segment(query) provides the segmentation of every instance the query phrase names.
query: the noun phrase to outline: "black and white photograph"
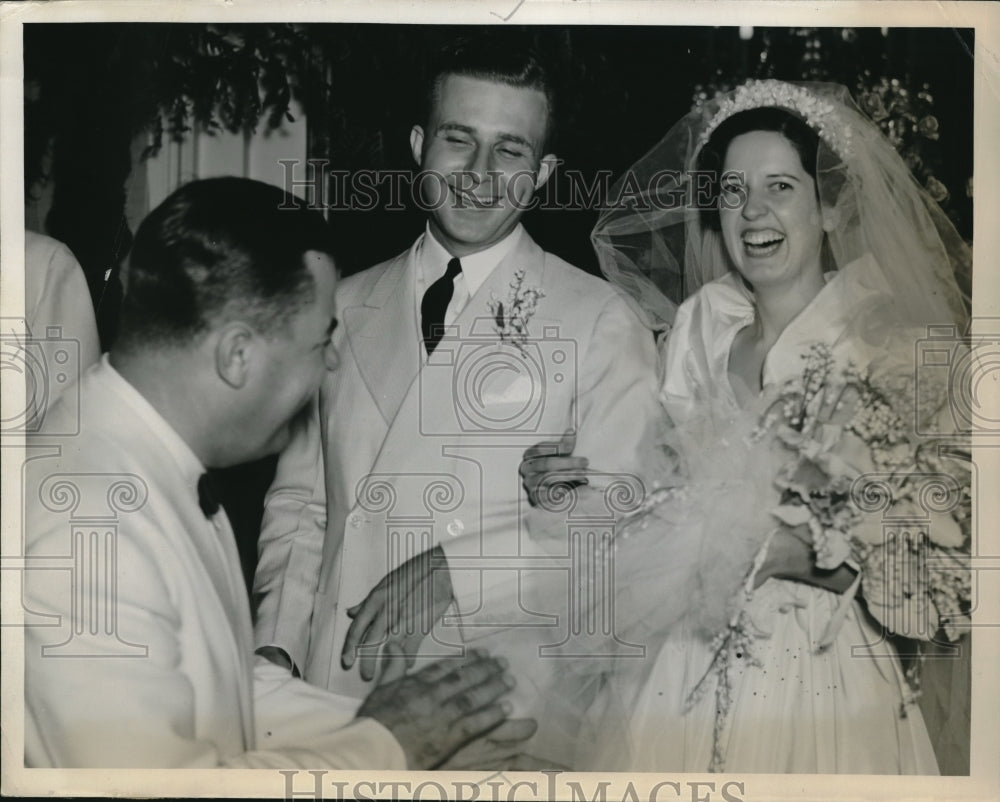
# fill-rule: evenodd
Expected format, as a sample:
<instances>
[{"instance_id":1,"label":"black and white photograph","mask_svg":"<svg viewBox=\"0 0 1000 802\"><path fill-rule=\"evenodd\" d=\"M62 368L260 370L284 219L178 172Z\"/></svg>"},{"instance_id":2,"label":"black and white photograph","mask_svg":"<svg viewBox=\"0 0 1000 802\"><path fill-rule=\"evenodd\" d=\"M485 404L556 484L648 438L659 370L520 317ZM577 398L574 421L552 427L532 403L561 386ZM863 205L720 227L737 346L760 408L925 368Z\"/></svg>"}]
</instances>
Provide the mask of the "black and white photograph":
<instances>
[{"instance_id":1,"label":"black and white photograph","mask_svg":"<svg viewBox=\"0 0 1000 802\"><path fill-rule=\"evenodd\" d=\"M1000 8L990 3L597 2L343 3L119 3L78 0L0 6L2 347L3 793L21 795L526 800L996 799L1000 505L1000 285L997 263Z\"/></svg>"}]
</instances>

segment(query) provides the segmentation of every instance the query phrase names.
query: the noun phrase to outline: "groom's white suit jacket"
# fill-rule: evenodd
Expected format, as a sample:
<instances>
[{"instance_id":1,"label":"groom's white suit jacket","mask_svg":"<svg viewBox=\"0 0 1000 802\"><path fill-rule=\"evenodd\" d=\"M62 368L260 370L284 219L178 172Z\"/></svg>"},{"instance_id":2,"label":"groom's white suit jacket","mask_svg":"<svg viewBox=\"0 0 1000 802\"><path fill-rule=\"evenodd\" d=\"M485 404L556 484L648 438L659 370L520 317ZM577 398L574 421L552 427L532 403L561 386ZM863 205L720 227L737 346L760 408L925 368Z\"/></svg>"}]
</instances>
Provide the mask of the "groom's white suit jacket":
<instances>
[{"instance_id":1,"label":"groom's white suit jacket","mask_svg":"<svg viewBox=\"0 0 1000 802\"><path fill-rule=\"evenodd\" d=\"M410 556L439 543L448 557L460 628L441 627L422 646L423 654L454 655L454 645L482 633L474 625L491 622L491 600L503 593L507 609L519 575L511 561L537 553L523 523L528 507L518 470L525 448L542 440L557 440L568 428L577 431L576 453L590 457L591 468L610 474L636 474L638 449L658 411L654 338L610 285L545 252L522 230L519 239L461 311L452 328L428 360L417 337L414 261L420 240L407 252L343 281L338 294L338 369L330 374L319 395L318 413L304 423L281 459L266 505L255 586L257 643L284 647L309 682L361 698L370 688L354 669L343 671L339 661L349 622L345 610L362 601L384 575ZM533 288L543 292L521 347L501 340L491 298L499 299L506 309L519 270L523 272L520 295Z\"/></svg>"},{"instance_id":2,"label":"groom's white suit jacket","mask_svg":"<svg viewBox=\"0 0 1000 802\"><path fill-rule=\"evenodd\" d=\"M198 504L197 482L204 469L192 451L152 407L108 363L106 357L83 376L78 393L67 389L50 411L26 468L25 677L25 763L30 767L243 768L406 768L405 756L392 734L372 719L353 720L353 704L301 681L261 658L254 659L250 610L233 534L224 510L208 519Z\"/></svg>"}]
</instances>

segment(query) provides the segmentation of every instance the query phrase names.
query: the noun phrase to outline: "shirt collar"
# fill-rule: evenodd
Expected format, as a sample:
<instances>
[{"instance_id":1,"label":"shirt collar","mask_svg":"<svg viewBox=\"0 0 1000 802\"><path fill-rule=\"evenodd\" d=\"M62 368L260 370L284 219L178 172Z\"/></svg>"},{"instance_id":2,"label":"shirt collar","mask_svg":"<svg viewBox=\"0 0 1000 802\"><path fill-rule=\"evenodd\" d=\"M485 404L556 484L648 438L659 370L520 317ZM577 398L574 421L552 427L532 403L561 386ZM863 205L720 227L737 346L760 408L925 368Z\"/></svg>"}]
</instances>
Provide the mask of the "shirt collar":
<instances>
[{"instance_id":1,"label":"shirt collar","mask_svg":"<svg viewBox=\"0 0 1000 802\"><path fill-rule=\"evenodd\" d=\"M519 224L503 239L481 251L460 257L464 279L470 297L474 295L493 271L513 249L519 242L523 232L523 224ZM429 283L444 274L447 264L453 257L441 243L434 237L428 223L422 243L420 258L424 273Z\"/></svg>"},{"instance_id":2,"label":"shirt collar","mask_svg":"<svg viewBox=\"0 0 1000 802\"><path fill-rule=\"evenodd\" d=\"M146 399L110 364L109 356L106 352L102 357L101 364L107 378L107 387L132 409L135 414L156 437L174 459L184 479L196 488L199 479L206 469L191 448Z\"/></svg>"},{"instance_id":3,"label":"shirt collar","mask_svg":"<svg viewBox=\"0 0 1000 802\"><path fill-rule=\"evenodd\" d=\"M870 256L866 255L839 269L824 274L825 285L783 330L767 355L764 364L764 385L772 384L797 375L801 370L800 356L808 346L820 340L832 345L839 342L859 310L868 308L867 304L884 295L886 288L880 286L870 277L879 273ZM729 326L739 328L755 316L753 297L736 275L730 273L724 280L734 289ZM725 355L728 361L728 348Z\"/></svg>"},{"instance_id":4,"label":"shirt collar","mask_svg":"<svg viewBox=\"0 0 1000 802\"><path fill-rule=\"evenodd\" d=\"M829 313L838 308L845 269L823 273L824 286L789 323L779 336L775 346L802 337L802 328L809 335L814 337L817 330L822 330L817 325L817 314L821 315L824 323ZM752 291L747 288L740 277L733 271L716 281L720 291L713 293L714 313L725 320L724 326L742 326L756 317L756 305Z\"/></svg>"}]
</instances>

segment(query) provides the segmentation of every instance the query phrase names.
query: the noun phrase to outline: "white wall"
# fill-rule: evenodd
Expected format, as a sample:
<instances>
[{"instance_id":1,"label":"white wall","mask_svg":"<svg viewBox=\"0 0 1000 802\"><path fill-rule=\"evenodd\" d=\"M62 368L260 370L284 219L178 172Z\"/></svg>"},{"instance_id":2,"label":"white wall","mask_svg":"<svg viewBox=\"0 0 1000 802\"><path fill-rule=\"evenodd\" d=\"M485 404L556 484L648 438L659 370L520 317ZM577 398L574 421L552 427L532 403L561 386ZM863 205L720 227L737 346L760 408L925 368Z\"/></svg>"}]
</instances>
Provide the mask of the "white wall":
<instances>
[{"instance_id":1,"label":"white wall","mask_svg":"<svg viewBox=\"0 0 1000 802\"><path fill-rule=\"evenodd\" d=\"M230 175L253 178L284 187L284 169L278 161L284 159L300 159L304 164L306 157L307 129L305 116L294 102L290 110L296 122L284 121L281 127L265 132L263 123L258 126L257 132L248 137L227 132L207 133L194 126L181 143L169 142L166 136L159 152L136 166L136 172L144 172L144 213L152 209L180 184L193 179ZM133 228L140 222L130 215L129 223Z\"/></svg>"},{"instance_id":2,"label":"white wall","mask_svg":"<svg viewBox=\"0 0 1000 802\"><path fill-rule=\"evenodd\" d=\"M290 111L296 122L284 121L281 127L265 132L263 122L250 137L226 132L210 134L194 126L181 142L173 142L165 133L160 152L143 160L140 156L151 140L145 132L134 141L132 149L133 168L126 187L126 217L133 233L145 215L181 184L193 179L229 175L253 178L284 187L284 169L278 160L299 159L304 165L307 146L307 122L301 108L293 102ZM50 183L36 189L34 194L37 200L25 206L25 228L45 234L44 221L52 203L52 187ZM294 172L296 176L304 175L304 166Z\"/></svg>"}]
</instances>

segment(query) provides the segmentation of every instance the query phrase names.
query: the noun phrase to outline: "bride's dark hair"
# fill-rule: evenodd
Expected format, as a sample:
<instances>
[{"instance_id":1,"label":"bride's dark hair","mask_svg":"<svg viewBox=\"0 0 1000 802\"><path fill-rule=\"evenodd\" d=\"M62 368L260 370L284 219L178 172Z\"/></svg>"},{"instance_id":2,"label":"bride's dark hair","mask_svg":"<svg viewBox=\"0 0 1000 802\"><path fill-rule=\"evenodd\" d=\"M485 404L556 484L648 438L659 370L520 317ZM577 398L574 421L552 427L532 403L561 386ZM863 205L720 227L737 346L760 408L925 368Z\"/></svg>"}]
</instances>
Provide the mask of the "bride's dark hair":
<instances>
[{"instance_id":1,"label":"bride's dark hair","mask_svg":"<svg viewBox=\"0 0 1000 802\"><path fill-rule=\"evenodd\" d=\"M698 155L696 165L698 171L711 176L710 191L710 202L701 209L702 224L717 232L721 225L718 210L719 182L727 150L733 139L743 134L755 131L775 132L784 136L797 152L804 169L815 182L817 175L817 164L819 148L819 135L799 117L787 110L775 107L759 107L735 114L722 122L714 131Z\"/></svg>"}]
</instances>

